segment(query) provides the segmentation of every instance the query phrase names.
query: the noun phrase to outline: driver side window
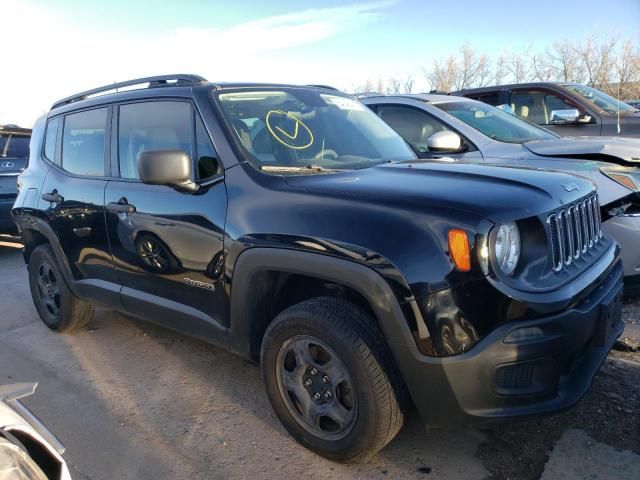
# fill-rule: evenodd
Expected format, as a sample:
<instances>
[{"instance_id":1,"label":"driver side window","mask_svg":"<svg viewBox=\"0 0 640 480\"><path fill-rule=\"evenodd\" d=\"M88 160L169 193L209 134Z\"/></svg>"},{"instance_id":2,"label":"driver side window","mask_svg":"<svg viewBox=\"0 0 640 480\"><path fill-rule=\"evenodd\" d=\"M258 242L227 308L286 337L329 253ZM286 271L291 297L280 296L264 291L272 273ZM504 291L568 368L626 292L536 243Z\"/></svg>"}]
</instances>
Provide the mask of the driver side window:
<instances>
[{"instance_id":1,"label":"driver side window","mask_svg":"<svg viewBox=\"0 0 640 480\"><path fill-rule=\"evenodd\" d=\"M377 114L401 136L407 141L418 155L429 153L428 142L429 137L438 132L447 131L453 131L445 124L428 114L422 111L408 106L392 105L382 105L377 107Z\"/></svg>"},{"instance_id":2,"label":"driver side window","mask_svg":"<svg viewBox=\"0 0 640 480\"><path fill-rule=\"evenodd\" d=\"M565 100L549 91L543 90L517 90L512 93L511 98L511 108L516 115L538 125L547 125L567 123L572 123L580 118L585 116L585 113L577 109L576 106L569 103ZM578 115L571 115L577 111Z\"/></svg>"}]
</instances>

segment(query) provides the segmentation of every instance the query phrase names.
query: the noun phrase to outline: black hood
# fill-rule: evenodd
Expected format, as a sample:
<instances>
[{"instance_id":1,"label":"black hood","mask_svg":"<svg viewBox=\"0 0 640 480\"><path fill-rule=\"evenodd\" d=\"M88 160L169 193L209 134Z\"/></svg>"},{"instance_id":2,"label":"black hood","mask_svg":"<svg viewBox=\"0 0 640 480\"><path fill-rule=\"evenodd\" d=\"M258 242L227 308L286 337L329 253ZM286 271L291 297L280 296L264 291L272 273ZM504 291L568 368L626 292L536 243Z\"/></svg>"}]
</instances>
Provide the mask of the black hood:
<instances>
[{"instance_id":1,"label":"black hood","mask_svg":"<svg viewBox=\"0 0 640 480\"><path fill-rule=\"evenodd\" d=\"M521 219L548 212L582 197L594 190L594 184L586 179L563 173L543 171L534 169L468 164L446 164L437 162L416 161L391 164L355 171L336 174L322 174L285 177L289 185L316 191L370 198L376 201L387 201L391 204L409 203L426 209L430 207L449 208L466 211L495 222Z\"/></svg>"}]
</instances>

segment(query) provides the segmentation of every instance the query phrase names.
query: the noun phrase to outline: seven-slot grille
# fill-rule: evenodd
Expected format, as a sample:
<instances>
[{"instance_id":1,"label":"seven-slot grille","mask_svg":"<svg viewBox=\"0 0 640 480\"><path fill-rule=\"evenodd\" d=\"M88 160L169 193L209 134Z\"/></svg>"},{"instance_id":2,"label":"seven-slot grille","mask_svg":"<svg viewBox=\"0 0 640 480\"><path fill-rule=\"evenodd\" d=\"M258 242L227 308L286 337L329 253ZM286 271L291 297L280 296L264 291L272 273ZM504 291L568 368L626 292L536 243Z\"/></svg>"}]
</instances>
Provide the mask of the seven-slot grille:
<instances>
[{"instance_id":1,"label":"seven-slot grille","mask_svg":"<svg viewBox=\"0 0 640 480\"><path fill-rule=\"evenodd\" d=\"M557 272L569 265L593 248L600 240L602 236L600 209L597 194L594 193L567 207L550 214L547 218L550 241L550 248L553 270Z\"/></svg>"}]
</instances>

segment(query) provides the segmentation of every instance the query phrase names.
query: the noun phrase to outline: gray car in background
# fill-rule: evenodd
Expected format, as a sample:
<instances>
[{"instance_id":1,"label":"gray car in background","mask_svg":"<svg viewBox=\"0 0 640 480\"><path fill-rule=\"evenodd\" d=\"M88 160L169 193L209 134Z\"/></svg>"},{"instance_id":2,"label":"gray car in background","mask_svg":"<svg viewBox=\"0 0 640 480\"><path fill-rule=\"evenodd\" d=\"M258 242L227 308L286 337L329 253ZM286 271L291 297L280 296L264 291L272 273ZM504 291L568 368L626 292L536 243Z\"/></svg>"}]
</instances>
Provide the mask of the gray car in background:
<instances>
[{"instance_id":1,"label":"gray car in background","mask_svg":"<svg viewBox=\"0 0 640 480\"><path fill-rule=\"evenodd\" d=\"M605 228L622 246L626 290L628 294L640 294L640 168L640 140L617 137L560 137L531 123L484 103L466 98L446 95L418 94L390 96L371 94L359 98L363 102L398 132L412 147L420 158L443 161L479 162L567 172L589 178L596 184L600 201L602 218ZM581 222L579 212L568 212L564 220ZM569 191L577 186L570 183L562 186ZM572 239L579 243L582 239Z\"/></svg>"}]
</instances>

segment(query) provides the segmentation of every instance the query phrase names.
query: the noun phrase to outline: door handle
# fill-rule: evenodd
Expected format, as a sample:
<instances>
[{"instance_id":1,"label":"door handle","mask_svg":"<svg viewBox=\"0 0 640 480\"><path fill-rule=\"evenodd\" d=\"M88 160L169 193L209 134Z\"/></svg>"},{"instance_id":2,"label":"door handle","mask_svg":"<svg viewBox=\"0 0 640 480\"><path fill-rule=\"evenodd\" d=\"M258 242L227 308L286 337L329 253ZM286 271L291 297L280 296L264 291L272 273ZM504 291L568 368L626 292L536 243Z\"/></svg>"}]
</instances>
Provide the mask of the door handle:
<instances>
[{"instance_id":1,"label":"door handle","mask_svg":"<svg viewBox=\"0 0 640 480\"><path fill-rule=\"evenodd\" d=\"M122 198L117 202L111 202L107 204L106 209L113 212L120 213L131 214L136 212L135 206L128 204L126 199Z\"/></svg>"},{"instance_id":2,"label":"door handle","mask_svg":"<svg viewBox=\"0 0 640 480\"><path fill-rule=\"evenodd\" d=\"M45 201L47 201L53 203L61 203L65 200L64 199L61 195L58 194L57 190L54 189L51 193L48 193L42 194L41 198Z\"/></svg>"}]
</instances>

